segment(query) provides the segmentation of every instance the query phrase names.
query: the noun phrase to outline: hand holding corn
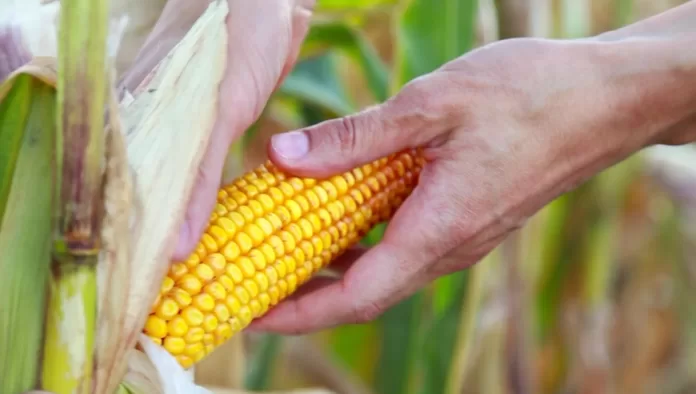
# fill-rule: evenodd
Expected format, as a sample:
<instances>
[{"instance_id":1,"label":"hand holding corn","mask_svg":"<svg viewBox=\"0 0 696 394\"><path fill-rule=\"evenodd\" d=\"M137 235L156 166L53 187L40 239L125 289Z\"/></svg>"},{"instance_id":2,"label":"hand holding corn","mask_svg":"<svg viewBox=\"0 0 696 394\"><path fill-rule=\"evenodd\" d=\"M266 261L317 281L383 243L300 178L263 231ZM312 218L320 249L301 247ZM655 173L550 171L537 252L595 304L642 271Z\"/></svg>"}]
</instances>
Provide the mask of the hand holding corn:
<instances>
[{"instance_id":1,"label":"hand holding corn","mask_svg":"<svg viewBox=\"0 0 696 394\"><path fill-rule=\"evenodd\" d=\"M341 279L323 279L303 289L302 294L282 303L251 325L256 329L291 334L311 332L336 325L367 322L381 315L385 310L433 280L476 263L543 206L608 167L647 146L664 143L685 143L696 139L696 56L688 49L696 45L696 34L644 41L592 39L580 41L556 41L529 39L502 41L474 51L405 86L397 95L383 104L353 115L273 137L270 149L271 158L280 169L299 176L325 177L412 147L422 147L426 162L415 190L393 216L381 243L349 261L343 260L339 266L346 272ZM696 2L690 3L691 15L696 14Z\"/></svg>"},{"instance_id":2,"label":"hand holding corn","mask_svg":"<svg viewBox=\"0 0 696 394\"><path fill-rule=\"evenodd\" d=\"M305 333L337 325L370 321L432 280L476 263L548 202L637 151L655 143L683 143L696 139L696 84L688 84L676 76L696 78L696 57L683 56L696 42L696 37L688 36L636 41L620 34L573 41L522 39L499 42L476 50L412 82L387 102L359 113L274 137L269 147L271 161L222 188L202 180L203 200L193 200L186 234L144 330L188 368L231 336L247 327L290 334ZM391 219L383 240L369 251L352 248L375 223ZM217 179L215 166L222 166L221 152L231 140L227 131L219 131L220 147L211 148L216 159L204 165L201 179ZM340 279L316 278L314 274L329 264L344 274ZM653 28L664 26L674 32L679 24L665 16L647 21ZM263 90L266 94L284 71L277 61ZM222 104L238 103L232 90L223 89ZM213 212L202 221L202 236L197 233L196 217ZM231 126L224 113L218 127ZM257 106L243 107L258 116ZM689 12L696 14L696 2L691 2ZM209 192L214 208L206 209Z\"/></svg>"},{"instance_id":3,"label":"hand holding corn","mask_svg":"<svg viewBox=\"0 0 696 394\"><path fill-rule=\"evenodd\" d=\"M313 8L317 0L277 0L263 1L227 0L229 11L226 23L228 36L228 61L226 71L220 87L219 116L212 132L211 143L203 160L189 206L174 255L174 259L185 259L194 249L208 222L208 218L215 205L219 182L230 145L256 121L273 91L280 85L295 63L303 40L307 33ZM167 6L171 13L178 15L182 7L193 7L196 3L206 4L206 0L197 0L193 2L174 0ZM163 21L165 28L169 22Z\"/></svg>"}]
</instances>

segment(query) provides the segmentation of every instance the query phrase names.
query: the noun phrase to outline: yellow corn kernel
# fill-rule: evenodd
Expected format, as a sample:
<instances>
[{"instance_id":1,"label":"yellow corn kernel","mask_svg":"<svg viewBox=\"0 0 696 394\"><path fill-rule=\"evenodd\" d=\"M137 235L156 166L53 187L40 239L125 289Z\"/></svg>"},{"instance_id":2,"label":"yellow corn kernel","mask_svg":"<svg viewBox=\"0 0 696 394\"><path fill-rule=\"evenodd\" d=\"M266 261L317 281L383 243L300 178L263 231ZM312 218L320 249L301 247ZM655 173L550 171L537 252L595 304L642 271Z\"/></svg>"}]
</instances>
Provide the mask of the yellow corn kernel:
<instances>
[{"instance_id":1,"label":"yellow corn kernel","mask_svg":"<svg viewBox=\"0 0 696 394\"><path fill-rule=\"evenodd\" d=\"M199 327L191 327L185 335L184 338L187 343L191 344L195 343L202 342L205 332L203 328Z\"/></svg>"},{"instance_id":2,"label":"yellow corn kernel","mask_svg":"<svg viewBox=\"0 0 696 394\"><path fill-rule=\"evenodd\" d=\"M213 274L217 277L222 274L225 270L227 263L225 258L222 254L218 253L214 253L208 256L207 256L203 263L212 270Z\"/></svg>"},{"instance_id":3,"label":"yellow corn kernel","mask_svg":"<svg viewBox=\"0 0 696 394\"><path fill-rule=\"evenodd\" d=\"M193 306L199 310L203 312L209 312L213 310L215 305L215 301L213 297L209 294L205 293L201 293L193 298Z\"/></svg>"},{"instance_id":4,"label":"yellow corn kernel","mask_svg":"<svg viewBox=\"0 0 696 394\"><path fill-rule=\"evenodd\" d=\"M193 253L186 260L174 263L163 282L143 331L154 341L170 352L184 368L190 367L284 299L352 245L380 221L388 220L417 184L419 173L425 162L415 150L392 155L326 179L312 179L287 176L269 162L246 174L218 191L216 204L208 225Z\"/></svg>"},{"instance_id":5,"label":"yellow corn kernel","mask_svg":"<svg viewBox=\"0 0 696 394\"><path fill-rule=\"evenodd\" d=\"M174 336L179 337L183 337L188 332L189 328L184 318L180 316L176 316L170 320L167 325L167 330L168 334Z\"/></svg>"},{"instance_id":6,"label":"yellow corn kernel","mask_svg":"<svg viewBox=\"0 0 696 394\"><path fill-rule=\"evenodd\" d=\"M177 303L173 300L169 298L165 298L159 305L155 313L159 317L165 321L171 319L177 315L179 311L179 307Z\"/></svg>"},{"instance_id":7,"label":"yellow corn kernel","mask_svg":"<svg viewBox=\"0 0 696 394\"><path fill-rule=\"evenodd\" d=\"M229 320L230 316L230 311L226 305L221 303L215 305L214 311L215 315L219 322L225 322Z\"/></svg>"},{"instance_id":8,"label":"yellow corn kernel","mask_svg":"<svg viewBox=\"0 0 696 394\"><path fill-rule=\"evenodd\" d=\"M182 338L171 336L169 336L164 339L163 343L163 347L173 355L177 355L182 353L186 346L186 342Z\"/></svg>"},{"instance_id":9,"label":"yellow corn kernel","mask_svg":"<svg viewBox=\"0 0 696 394\"><path fill-rule=\"evenodd\" d=\"M205 316L200 310L192 306L189 306L182 311L182 316L186 322L190 326L200 326L203 322Z\"/></svg>"},{"instance_id":10,"label":"yellow corn kernel","mask_svg":"<svg viewBox=\"0 0 696 394\"><path fill-rule=\"evenodd\" d=\"M184 369L188 369L189 368L193 365L193 361L190 357L183 355L179 355L175 357L179 363Z\"/></svg>"},{"instance_id":11,"label":"yellow corn kernel","mask_svg":"<svg viewBox=\"0 0 696 394\"><path fill-rule=\"evenodd\" d=\"M170 277L165 277L162 284L160 291L161 294L165 294L169 292L173 287L175 283L174 279Z\"/></svg>"},{"instance_id":12,"label":"yellow corn kernel","mask_svg":"<svg viewBox=\"0 0 696 394\"><path fill-rule=\"evenodd\" d=\"M192 299L191 295L183 289L179 288L172 290L169 295L176 301L180 308L184 308L188 306L192 303Z\"/></svg>"},{"instance_id":13,"label":"yellow corn kernel","mask_svg":"<svg viewBox=\"0 0 696 394\"><path fill-rule=\"evenodd\" d=\"M195 359L196 355L203 351L204 349L202 342L196 342L185 347L184 352L185 355Z\"/></svg>"},{"instance_id":14,"label":"yellow corn kernel","mask_svg":"<svg viewBox=\"0 0 696 394\"><path fill-rule=\"evenodd\" d=\"M202 286L202 282L197 277L192 274L185 274L180 280L178 284L179 288L185 291L191 295L195 295L201 292Z\"/></svg>"},{"instance_id":15,"label":"yellow corn kernel","mask_svg":"<svg viewBox=\"0 0 696 394\"><path fill-rule=\"evenodd\" d=\"M171 266L168 277L176 282L176 281L188 272L188 269L186 264L182 263L176 263ZM196 256L197 259L197 255L192 255Z\"/></svg>"},{"instance_id":16,"label":"yellow corn kernel","mask_svg":"<svg viewBox=\"0 0 696 394\"><path fill-rule=\"evenodd\" d=\"M150 315L147 320L145 327L145 333L150 336L156 338L164 338L167 334L167 322L157 316Z\"/></svg>"}]
</instances>

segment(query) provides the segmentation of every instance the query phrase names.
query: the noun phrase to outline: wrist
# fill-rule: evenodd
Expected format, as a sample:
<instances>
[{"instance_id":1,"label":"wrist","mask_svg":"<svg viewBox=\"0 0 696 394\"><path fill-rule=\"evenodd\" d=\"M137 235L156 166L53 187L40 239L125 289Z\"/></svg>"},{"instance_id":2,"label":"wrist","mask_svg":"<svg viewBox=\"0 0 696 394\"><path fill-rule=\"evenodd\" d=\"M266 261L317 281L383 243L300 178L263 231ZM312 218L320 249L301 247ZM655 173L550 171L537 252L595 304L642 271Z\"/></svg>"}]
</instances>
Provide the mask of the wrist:
<instances>
[{"instance_id":1,"label":"wrist","mask_svg":"<svg viewBox=\"0 0 696 394\"><path fill-rule=\"evenodd\" d=\"M609 89L614 98L617 127L627 133L626 140L638 145L629 148L637 149L654 144L681 144L696 140L696 54L692 50L696 45L696 32L666 37L628 37L608 42L596 42L596 54L601 58L603 73Z\"/></svg>"}]
</instances>

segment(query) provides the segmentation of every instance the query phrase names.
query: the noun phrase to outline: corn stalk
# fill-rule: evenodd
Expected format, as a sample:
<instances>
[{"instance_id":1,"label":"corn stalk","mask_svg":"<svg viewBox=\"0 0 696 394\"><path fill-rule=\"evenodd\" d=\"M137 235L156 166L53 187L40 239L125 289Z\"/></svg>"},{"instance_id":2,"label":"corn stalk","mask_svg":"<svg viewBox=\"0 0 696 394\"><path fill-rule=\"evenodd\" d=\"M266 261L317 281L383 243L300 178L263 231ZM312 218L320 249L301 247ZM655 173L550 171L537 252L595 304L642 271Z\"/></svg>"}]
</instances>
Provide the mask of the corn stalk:
<instances>
[{"instance_id":1,"label":"corn stalk","mask_svg":"<svg viewBox=\"0 0 696 394\"><path fill-rule=\"evenodd\" d=\"M59 26L57 100L57 129L56 166L58 170L57 183L57 220L54 237L53 261L43 357L42 382L44 388L58 394L91 393L97 314L97 264L99 251L102 203L101 194L104 151L104 113L107 82L106 65L106 47L109 1L65 0L63 4Z\"/></svg>"}]
</instances>

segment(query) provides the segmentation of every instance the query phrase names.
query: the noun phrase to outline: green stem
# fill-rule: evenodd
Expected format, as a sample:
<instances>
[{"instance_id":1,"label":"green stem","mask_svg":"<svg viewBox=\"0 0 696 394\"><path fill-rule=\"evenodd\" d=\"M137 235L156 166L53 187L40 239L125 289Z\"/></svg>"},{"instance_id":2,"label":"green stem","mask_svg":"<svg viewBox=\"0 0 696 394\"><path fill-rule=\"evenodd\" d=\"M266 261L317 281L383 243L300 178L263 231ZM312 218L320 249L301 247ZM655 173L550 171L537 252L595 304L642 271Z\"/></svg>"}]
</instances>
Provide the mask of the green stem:
<instances>
[{"instance_id":1,"label":"green stem","mask_svg":"<svg viewBox=\"0 0 696 394\"><path fill-rule=\"evenodd\" d=\"M59 155L58 166L60 170L58 217L55 247L58 253L69 255L97 255L99 246L102 174L105 148L104 128L107 87L106 46L109 4L108 0L67 0L62 3L59 34L58 69L58 114L57 121L59 141L58 146Z\"/></svg>"},{"instance_id":2,"label":"green stem","mask_svg":"<svg viewBox=\"0 0 696 394\"><path fill-rule=\"evenodd\" d=\"M91 393L93 370L93 350L95 345L97 306L97 285L93 262L76 261L75 263L58 263L50 285L51 294L46 321L47 329L44 346L44 361L42 375L43 388L57 394L84 394Z\"/></svg>"}]
</instances>

